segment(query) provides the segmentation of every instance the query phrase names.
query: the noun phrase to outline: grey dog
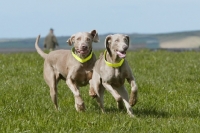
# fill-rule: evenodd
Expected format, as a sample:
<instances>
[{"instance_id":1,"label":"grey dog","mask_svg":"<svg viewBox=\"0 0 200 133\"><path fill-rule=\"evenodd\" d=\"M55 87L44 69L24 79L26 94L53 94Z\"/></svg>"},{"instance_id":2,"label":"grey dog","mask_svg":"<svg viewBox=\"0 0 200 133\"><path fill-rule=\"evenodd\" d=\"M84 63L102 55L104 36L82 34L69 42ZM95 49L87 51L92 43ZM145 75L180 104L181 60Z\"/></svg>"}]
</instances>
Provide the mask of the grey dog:
<instances>
[{"instance_id":1,"label":"grey dog","mask_svg":"<svg viewBox=\"0 0 200 133\"><path fill-rule=\"evenodd\" d=\"M92 30L91 32L80 32L71 36L67 41L69 45L73 45L74 43L74 46L72 50L59 50L53 51L48 54L44 53L39 47L38 44L40 37L39 35L36 40L35 47L40 56L44 58L44 68L43 70L44 78L46 82L50 89L50 95L56 109L58 109L57 97L57 93L58 89L57 86L60 79L62 79L66 81L66 83L72 92L74 96L75 100L75 107L77 111L84 111L85 109L84 101L82 99L81 95L79 91L79 87L87 85L92 75L92 71L96 58L93 52L92 51L92 42L98 42L99 40L98 34L96 30Z\"/></svg>"}]
</instances>

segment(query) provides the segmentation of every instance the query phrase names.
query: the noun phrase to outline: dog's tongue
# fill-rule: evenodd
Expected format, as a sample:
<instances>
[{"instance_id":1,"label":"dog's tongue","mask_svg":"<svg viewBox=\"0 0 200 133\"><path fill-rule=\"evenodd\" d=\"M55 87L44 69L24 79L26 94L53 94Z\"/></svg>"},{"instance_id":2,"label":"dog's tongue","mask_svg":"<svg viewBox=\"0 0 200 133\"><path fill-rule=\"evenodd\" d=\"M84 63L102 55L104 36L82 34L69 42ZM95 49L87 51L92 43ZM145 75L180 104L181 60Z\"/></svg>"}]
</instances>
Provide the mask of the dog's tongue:
<instances>
[{"instance_id":1,"label":"dog's tongue","mask_svg":"<svg viewBox=\"0 0 200 133\"><path fill-rule=\"evenodd\" d=\"M117 51L118 56L121 58L125 58L126 56L126 52L120 53L122 52Z\"/></svg>"},{"instance_id":2,"label":"dog's tongue","mask_svg":"<svg viewBox=\"0 0 200 133\"><path fill-rule=\"evenodd\" d=\"M79 50L79 53L84 54L85 54L89 51L85 50Z\"/></svg>"}]
</instances>

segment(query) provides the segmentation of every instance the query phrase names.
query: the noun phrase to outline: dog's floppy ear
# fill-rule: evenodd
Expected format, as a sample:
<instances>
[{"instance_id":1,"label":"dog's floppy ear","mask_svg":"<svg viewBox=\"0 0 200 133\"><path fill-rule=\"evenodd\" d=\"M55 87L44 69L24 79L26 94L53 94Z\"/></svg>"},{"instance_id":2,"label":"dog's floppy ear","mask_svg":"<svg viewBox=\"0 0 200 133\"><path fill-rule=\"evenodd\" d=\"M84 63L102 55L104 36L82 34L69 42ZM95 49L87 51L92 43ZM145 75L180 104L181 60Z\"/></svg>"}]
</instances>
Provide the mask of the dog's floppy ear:
<instances>
[{"instance_id":1,"label":"dog's floppy ear","mask_svg":"<svg viewBox=\"0 0 200 133\"><path fill-rule=\"evenodd\" d=\"M75 41L75 35L72 35L66 42L71 46Z\"/></svg>"},{"instance_id":2,"label":"dog's floppy ear","mask_svg":"<svg viewBox=\"0 0 200 133\"><path fill-rule=\"evenodd\" d=\"M105 40L105 47L107 50L110 56L112 56L110 48L111 41L112 35L108 35Z\"/></svg>"},{"instance_id":3,"label":"dog's floppy ear","mask_svg":"<svg viewBox=\"0 0 200 133\"><path fill-rule=\"evenodd\" d=\"M93 42L99 42L99 38L98 34L96 30L92 30L90 33L93 37Z\"/></svg>"},{"instance_id":4,"label":"dog's floppy ear","mask_svg":"<svg viewBox=\"0 0 200 133\"><path fill-rule=\"evenodd\" d=\"M130 39L128 35L125 35L126 39L127 37L128 44L129 46L130 40Z\"/></svg>"}]
</instances>

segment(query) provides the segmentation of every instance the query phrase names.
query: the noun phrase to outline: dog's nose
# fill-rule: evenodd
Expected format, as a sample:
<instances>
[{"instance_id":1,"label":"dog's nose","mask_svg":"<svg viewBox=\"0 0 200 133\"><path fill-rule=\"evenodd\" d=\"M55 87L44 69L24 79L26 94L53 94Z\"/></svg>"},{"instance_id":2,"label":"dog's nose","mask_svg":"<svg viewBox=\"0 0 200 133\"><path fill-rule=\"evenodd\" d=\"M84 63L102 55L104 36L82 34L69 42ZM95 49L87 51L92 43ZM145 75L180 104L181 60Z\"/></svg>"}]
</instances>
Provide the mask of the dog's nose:
<instances>
[{"instance_id":1,"label":"dog's nose","mask_svg":"<svg viewBox=\"0 0 200 133\"><path fill-rule=\"evenodd\" d=\"M88 47L84 45L82 45L81 48L83 49L87 49Z\"/></svg>"},{"instance_id":2,"label":"dog's nose","mask_svg":"<svg viewBox=\"0 0 200 133\"><path fill-rule=\"evenodd\" d=\"M125 51L126 49L127 51L128 47L127 45L123 45L122 47Z\"/></svg>"}]
</instances>

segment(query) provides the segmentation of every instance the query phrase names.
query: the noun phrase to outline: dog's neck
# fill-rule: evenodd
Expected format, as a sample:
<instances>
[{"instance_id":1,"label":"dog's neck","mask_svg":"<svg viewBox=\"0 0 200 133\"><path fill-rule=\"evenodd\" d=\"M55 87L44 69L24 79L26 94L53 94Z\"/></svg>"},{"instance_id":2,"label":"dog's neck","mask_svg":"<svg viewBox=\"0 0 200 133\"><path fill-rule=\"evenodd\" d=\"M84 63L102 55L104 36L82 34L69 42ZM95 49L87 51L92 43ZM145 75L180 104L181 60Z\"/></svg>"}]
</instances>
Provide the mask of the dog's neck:
<instances>
[{"instance_id":1,"label":"dog's neck","mask_svg":"<svg viewBox=\"0 0 200 133\"><path fill-rule=\"evenodd\" d=\"M119 58L118 56L113 54L111 58L110 54L106 51L108 50L105 50L104 55L104 57L103 57L106 64L111 67L119 67L123 64L124 60L124 59Z\"/></svg>"},{"instance_id":2,"label":"dog's neck","mask_svg":"<svg viewBox=\"0 0 200 133\"><path fill-rule=\"evenodd\" d=\"M72 48L71 52L74 58L81 63L84 63L91 59L93 54L92 49L89 53L89 55L85 56L87 57L84 57L79 53L75 51L75 48Z\"/></svg>"}]
</instances>

